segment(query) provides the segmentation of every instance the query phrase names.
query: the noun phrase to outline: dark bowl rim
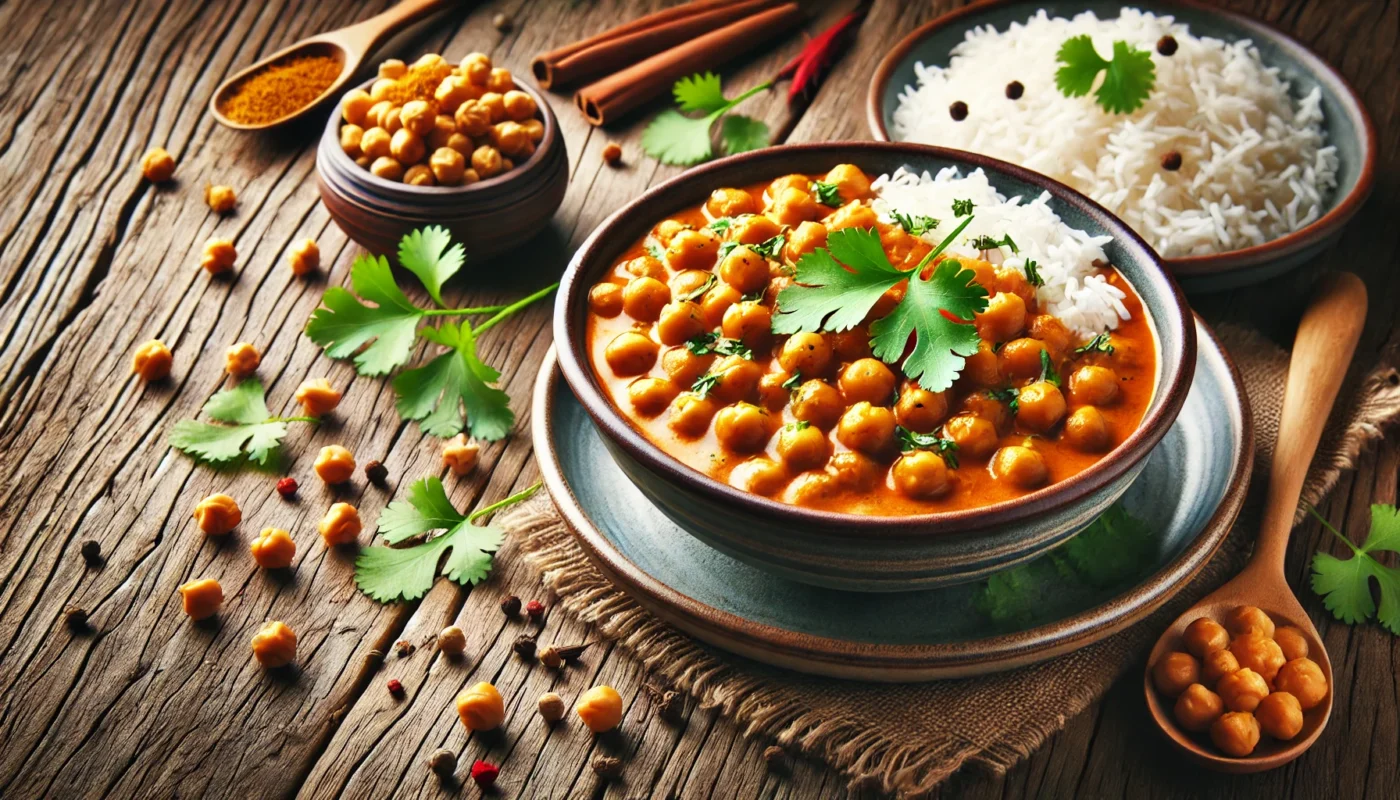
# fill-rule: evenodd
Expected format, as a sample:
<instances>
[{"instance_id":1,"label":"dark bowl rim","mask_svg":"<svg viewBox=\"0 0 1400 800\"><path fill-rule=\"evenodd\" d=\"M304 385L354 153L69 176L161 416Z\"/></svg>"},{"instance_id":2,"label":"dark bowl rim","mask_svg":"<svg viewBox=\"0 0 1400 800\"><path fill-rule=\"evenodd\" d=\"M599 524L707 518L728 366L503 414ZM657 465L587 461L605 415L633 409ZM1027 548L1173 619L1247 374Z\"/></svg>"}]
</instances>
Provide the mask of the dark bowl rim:
<instances>
[{"instance_id":1,"label":"dark bowl rim","mask_svg":"<svg viewBox=\"0 0 1400 800\"><path fill-rule=\"evenodd\" d=\"M1359 141L1363 154L1361 167L1355 185L1325 213L1307 226L1265 243L1220 253L1161 259L1174 274L1184 277L1226 275L1280 259L1318 244L1338 232L1359 210L1373 189L1377 146L1374 124L1363 102L1350 82L1327 62L1295 38L1269 23L1246 15L1193 0L1151 0L1155 5L1179 7L1220 16L1249 31L1252 39L1262 37L1281 41L1320 82L1331 83L1360 130ZM884 91L896 67L920 41L935 32L992 9L1015 5L1035 5L1035 0L981 0L942 15L917 27L894 45L875 68L867 95L867 122L871 133L878 141L893 141L883 121L882 102Z\"/></svg>"},{"instance_id":2,"label":"dark bowl rim","mask_svg":"<svg viewBox=\"0 0 1400 800\"><path fill-rule=\"evenodd\" d=\"M1239 437L1232 442L1237 458L1222 498L1193 541L1167 564L1120 593L1078 613L1028 629L954 643L902 645L855 642L776 628L718 609L679 592L640 569L600 533L563 478L546 420L550 420L556 382L562 377L560 347L553 347L544 359L532 400L532 413L536 421L535 446L541 460L541 473L556 508L590 559L616 583L654 612L659 608L672 610L690 626L730 638L743 637L767 652L806 662L887 670L888 674L909 673L912 679L927 679L933 670L948 676L977 674L979 666L1015 667L1030 662L1033 655L1053 656L1102 639L1145 618L1190 583L1218 551L1236 521L1248 492L1255 457L1254 422L1238 367L1210 327L1193 314L1193 327L1199 326L1226 366L1240 414Z\"/></svg>"},{"instance_id":3,"label":"dark bowl rim","mask_svg":"<svg viewBox=\"0 0 1400 800\"><path fill-rule=\"evenodd\" d=\"M605 219L578 248L561 278L555 306L554 333L562 373L599 429L645 468L707 500L730 505L770 521L799 525L803 535L857 536L862 539L904 537L941 536L979 532L1013 524L1084 499L1112 483L1150 453L1179 414L1193 378L1196 358L1195 326L1184 294L1152 248L1110 212L1067 186L1013 164L972 153L920 144L862 141L781 145L731 156L695 167L650 189ZM1093 218L1123 246L1137 249L1145 265L1144 272L1169 311L1175 310L1176 322L1149 314L1158 343L1162 380L1155 389L1163 399L1124 441L1082 472L1020 497L979 508L905 516L880 517L801 508L739 490L686 466L648 440L618 413L597 385L587 361L583 330L576 331L569 311L587 290L582 281L584 269L606 235L625 218L637 213L653 214L656 204L675 189L710 179L710 174L739 165L758 164L794 152L828 154L832 164L858 161L862 153L874 152L934 158L1011 177L1037 187ZM1171 329L1180 337L1182 357L1178 364L1164 363L1160 343ZM1137 294L1145 294L1138 282L1129 280Z\"/></svg>"},{"instance_id":4,"label":"dark bowl rim","mask_svg":"<svg viewBox=\"0 0 1400 800\"><path fill-rule=\"evenodd\" d=\"M539 145L529 158L508 172L471 184L452 186L420 186L384 179L361 167L344 152L339 143L339 129L343 119L337 102L335 111L330 114L317 149L328 158L327 165L356 176L366 184L384 193L398 194L400 199L416 197L428 203L441 198L456 197L506 186L533 172L542 161L547 147L558 134L558 122L552 109L539 89L531 84L522 82L513 75L515 87L531 95L536 102L538 112L545 129ZM360 84L344 88L341 95L355 89L368 89L377 78L371 78Z\"/></svg>"}]
</instances>

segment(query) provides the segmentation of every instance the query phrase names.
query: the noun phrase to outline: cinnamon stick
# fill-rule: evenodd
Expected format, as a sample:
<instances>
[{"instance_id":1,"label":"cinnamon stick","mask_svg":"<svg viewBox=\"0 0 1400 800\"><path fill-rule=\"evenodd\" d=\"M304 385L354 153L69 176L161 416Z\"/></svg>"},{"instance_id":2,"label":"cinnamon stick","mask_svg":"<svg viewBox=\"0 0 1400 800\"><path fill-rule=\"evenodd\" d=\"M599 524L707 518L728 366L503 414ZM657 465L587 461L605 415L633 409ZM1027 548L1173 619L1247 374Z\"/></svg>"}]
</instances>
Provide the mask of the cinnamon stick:
<instances>
[{"instance_id":1,"label":"cinnamon stick","mask_svg":"<svg viewBox=\"0 0 1400 800\"><path fill-rule=\"evenodd\" d=\"M669 91L675 80L698 71L713 68L801 24L804 16L796 2L787 2L699 37L655 55L581 89L575 94L575 102L589 123L597 126L612 121L652 99Z\"/></svg>"},{"instance_id":2,"label":"cinnamon stick","mask_svg":"<svg viewBox=\"0 0 1400 800\"><path fill-rule=\"evenodd\" d=\"M782 0L700 0L651 14L589 38L538 56L532 61L532 71L539 85L546 89L567 87L603 76L713 30L779 4Z\"/></svg>"}]
</instances>

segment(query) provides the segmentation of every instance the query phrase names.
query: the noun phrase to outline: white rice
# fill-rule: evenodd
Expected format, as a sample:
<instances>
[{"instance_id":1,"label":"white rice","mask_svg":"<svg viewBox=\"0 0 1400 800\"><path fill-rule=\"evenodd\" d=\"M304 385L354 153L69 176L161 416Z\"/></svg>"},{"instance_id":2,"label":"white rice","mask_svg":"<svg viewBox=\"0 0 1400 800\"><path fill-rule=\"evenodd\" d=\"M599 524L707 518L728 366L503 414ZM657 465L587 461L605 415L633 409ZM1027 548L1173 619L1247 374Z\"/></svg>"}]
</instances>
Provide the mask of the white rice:
<instances>
[{"instance_id":1,"label":"white rice","mask_svg":"<svg viewBox=\"0 0 1400 800\"><path fill-rule=\"evenodd\" d=\"M1115 328L1131 316L1122 301L1125 294L1099 274L1095 264L1109 261L1102 248L1113 239L1109 236L1094 236L1065 224L1049 206L1050 196L1048 192L1023 205L1021 196L1006 198L992 186L980 168L963 177L956 168L945 168L935 176L900 168L890 175L881 175L871 183L876 196L871 205L884 222L895 222L891 212L934 217L940 224L920 237L935 246L965 220L952 213L953 200L973 200L973 220L944 252L948 254L979 257L1024 271L1026 260L1033 259L1044 284L1036 289L1039 306L1086 338ZM1020 252L1004 247L984 252L969 244L973 239L987 235L999 240L1009 234Z\"/></svg>"},{"instance_id":2,"label":"white rice","mask_svg":"<svg viewBox=\"0 0 1400 800\"><path fill-rule=\"evenodd\" d=\"M1076 188L1114 212L1166 257L1212 254L1264 243L1310 224L1324 212L1323 201L1335 187L1338 162L1335 147L1326 144L1318 89L1295 103L1277 69L1265 66L1249 40L1234 42L1195 36L1172 18L1125 7L1117 19L1101 20L1087 12L1068 20L1041 12L1001 33L990 25L972 29L954 49L948 67L916 65L918 87L905 87L893 116L892 138L974 151L1017 163ZM1090 34L1100 56L1112 54L1113 42L1121 40L1152 54L1157 82L1143 107L1127 115L1103 112L1092 95L1068 99L1055 87L1056 55L1065 39ZM1159 54L1154 44L1166 33L1177 39L1178 49L1172 57ZM1179 151L1183 166L1173 173L1160 166L1164 153ZM961 122L951 119L949 105L963 100L970 112ZM1007 99L1004 89L1013 80L1025 85L1021 99Z\"/></svg>"}]
</instances>

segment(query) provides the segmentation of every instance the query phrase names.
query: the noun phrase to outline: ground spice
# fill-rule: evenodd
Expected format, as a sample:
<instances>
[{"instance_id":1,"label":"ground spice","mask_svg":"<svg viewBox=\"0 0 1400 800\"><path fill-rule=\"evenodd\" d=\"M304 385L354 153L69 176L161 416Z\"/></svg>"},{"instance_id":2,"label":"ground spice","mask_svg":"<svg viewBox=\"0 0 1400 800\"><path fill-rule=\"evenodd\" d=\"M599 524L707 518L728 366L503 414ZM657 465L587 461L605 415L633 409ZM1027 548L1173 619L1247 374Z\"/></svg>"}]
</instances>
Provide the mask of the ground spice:
<instances>
[{"instance_id":1,"label":"ground spice","mask_svg":"<svg viewBox=\"0 0 1400 800\"><path fill-rule=\"evenodd\" d=\"M302 56L275 63L245 79L233 89L220 110L230 120L236 123L253 125L269 123L285 117L311 104L334 83L341 73L342 65L341 60L328 56Z\"/></svg>"}]
</instances>

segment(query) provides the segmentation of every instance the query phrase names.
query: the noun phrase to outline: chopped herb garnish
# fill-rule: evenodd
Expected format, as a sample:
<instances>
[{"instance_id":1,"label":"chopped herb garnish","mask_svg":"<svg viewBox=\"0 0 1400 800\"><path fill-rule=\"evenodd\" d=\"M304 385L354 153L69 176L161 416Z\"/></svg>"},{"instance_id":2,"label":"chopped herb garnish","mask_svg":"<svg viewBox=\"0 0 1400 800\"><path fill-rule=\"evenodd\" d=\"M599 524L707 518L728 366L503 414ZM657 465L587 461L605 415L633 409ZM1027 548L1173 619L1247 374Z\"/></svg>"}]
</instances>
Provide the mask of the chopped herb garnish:
<instances>
[{"instance_id":1,"label":"chopped herb garnish","mask_svg":"<svg viewBox=\"0 0 1400 800\"><path fill-rule=\"evenodd\" d=\"M1041 350L1040 356L1041 366L1041 373L1040 380L1057 387L1061 387L1061 380L1059 375L1047 350Z\"/></svg>"},{"instance_id":2,"label":"chopped herb garnish","mask_svg":"<svg viewBox=\"0 0 1400 800\"><path fill-rule=\"evenodd\" d=\"M940 224L940 220L926 215L910 215L895 211L890 214L906 232L916 236L921 235L935 228Z\"/></svg>"},{"instance_id":3,"label":"chopped herb garnish","mask_svg":"<svg viewBox=\"0 0 1400 800\"><path fill-rule=\"evenodd\" d=\"M966 199L960 200L956 199L952 201L952 211L956 217L971 216L974 209L974 202L970 199Z\"/></svg>"},{"instance_id":4,"label":"chopped herb garnish","mask_svg":"<svg viewBox=\"0 0 1400 800\"><path fill-rule=\"evenodd\" d=\"M1046 285L1043 277L1039 274L1037 262L1033 259L1027 259L1023 265L1023 270L1028 282L1034 287L1040 287Z\"/></svg>"},{"instance_id":5,"label":"chopped herb garnish","mask_svg":"<svg viewBox=\"0 0 1400 800\"><path fill-rule=\"evenodd\" d=\"M988 396L996 400L1007 403L1010 410L1014 414L1019 411L1019 390L1015 388L1010 387L1001 389L988 391Z\"/></svg>"},{"instance_id":6,"label":"chopped herb garnish","mask_svg":"<svg viewBox=\"0 0 1400 800\"><path fill-rule=\"evenodd\" d=\"M831 207L838 207L842 204L842 200L840 196L838 184L819 181L814 181L812 184L812 194L819 203Z\"/></svg>"},{"instance_id":7,"label":"chopped herb garnish","mask_svg":"<svg viewBox=\"0 0 1400 800\"><path fill-rule=\"evenodd\" d=\"M800 371L795 371L790 377L781 384L781 387L790 391L796 391L802 381L802 376Z\"/></svg>"},{"instance_id":8,"label":"chopped herb garnish","mask_svg":"<svg viewBox=\"0 0 1400 800\"><path fill-rule=\"evenodd\" d=\"M703 398L708 396L711 391L717 386L720 380L720 376L709 372L706 372L694 381L691 387L691 391Z\"/></svg>"},{"instance_id":9,"label":"chopped herb garnish","mask_svg":"<svg viewBox=\"0 0 1400 800\"><path fill-rule=\"evenodd\" d=\"M713 352L712 346L719 337L717 333L711 332L707 332L698 335L686 341L685 346L689 351L696 355L707 355Z\"/></svg>"},{"instance_id":10,"label":"chopped herb garnish","mask_svg":"<svg viewBox=\"0 0 1400 800\"><path fill-rule=\"evenodd\" d=\"M714 354L725 355L735 355L752 360L753 356L752 350L745 345L740 340L724 338L713 332L706 332L692 338L685 343L686 348L694 354L702 356Z\"/></svg>"},{"instance_id":11,"label":"chopped herb garnish","mask_svg":"<svg viewBox=\"0 0 1400 800\"><path fill-rule=\"evenodd\" d=\"M1056 85L1065 97L1083 97L1092 90L1100 72L1104 72L1104 79L1095 92L1096 101L1108 113L1129 113L1139 109L1150 94L1155 83L1155 67L1149 51L1138 49L1124 41L1114 41L1112 60L1105 60L1098 54L1089 35L1084 34L1065 40L1057 54L1057 62L1062 65L1055 73Z\"/></svg>"},{"instance_id":12,"label":"chopped herb garnish","mask_svg":"<svg viewBox=\"0 0 1400 800\"><path fill-rule=\"evenodd\" d=\"M950 468L957 469L959 465L957 456L958 446L952 439L943 438L933 433L922 433L916 432L902 426L896 426L896 435L900 444L901 452L908 452L919 449L936 451Z\"/></svg>"},{"instance_id":13,"label":"chopped herb garnish","mask_svg":"<svg viewBox=\"0 0 1400 800\"><path fill-rule=\"evenodd\" d=\"M729 217L720 217L711 221L707 226L710 230L722 233L728 231L735 221L735 218Z\"/></svg>"},{"instance_id":14,"label":"chopped herb garnish","mask_svg":"<svg viewBox=\"0 0 1400 800\"><path fill-rule=\"evenodd\" d=\"M975 248L979 250L990 250L1002 247L1007 247L1011 250L1013 254L1018 254L1019 250L1017 246L1011 238L1009 234L1004 234L1000 240L987 235L978 236L970 240L970 244Z\"/></svg>"},{"instance_id":15,"label":"chopped herb garnish","mask_svg":"<svg viewBox=\"0 0 1400 800\"><path fill-rule=\"evenodd\" d=\"M780 253L786 242L785 235L780 233L756 245L751 245L750 248L755 252L761 256L768 259L778 259Z\"/></svg>"},{"instance_id":16,"label":"chopped herb garnish","mask_svg":"<svg viewBox=\"0 0 1400 800\"><path fill-rule=\"evenodd\" d=\"M795 420L795 421L788 423L784 426L784 430L793 431L800 431L810 427L810 422L803 420Z\"/></svg>"},{"instance_id":17,"label":"chopped herb garnish","mask_svg":"<svg viewBox=\"0 0 1400 800\"><path fill-rule=\"evenodd\" d=\"M684 293L677 296L677 301L691 301L701 296L717 283L718 277L712 272L707 274L703 283L699 286L689 292Z\"/></svg>"},{"instance_id":18,"label":"chopped herb garnish","mask_svg":"<svg viewBox=\"0 0 1400 800\"><path fill-rule=\"evenodd\" d=\"M1115 348L1111 343L1110 335L1106 332L1096 335L1083 345L1073 350L1077 354L1084 354L1094 352L1099 352L1107 355L1111 355L1115 352Z\"/></svg>"},{"instance_id":19,"label":"chopped herb garnish","mask_svg":"<svg viewBox=\"0 0 1400 800\"><path fill-rule=\"evenodd\" d=\"M656 242L648 242L645 246L647 253L653 258L660 260L664 260L664 251Z\"/></svg>"},{"instance_id":20,"label":"chopped herb garnish","mask_svg":"<svg viewBox=\"0 0 1400 800\"><path fill-rule=\"evenodd\" d=\"M734 241L726 241L720 244L717 256L718 262L722 263L729 254L742 245L741 243Z\"/></svg>"}]
</instances>

